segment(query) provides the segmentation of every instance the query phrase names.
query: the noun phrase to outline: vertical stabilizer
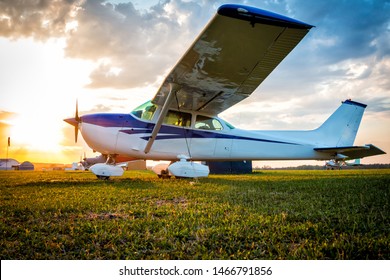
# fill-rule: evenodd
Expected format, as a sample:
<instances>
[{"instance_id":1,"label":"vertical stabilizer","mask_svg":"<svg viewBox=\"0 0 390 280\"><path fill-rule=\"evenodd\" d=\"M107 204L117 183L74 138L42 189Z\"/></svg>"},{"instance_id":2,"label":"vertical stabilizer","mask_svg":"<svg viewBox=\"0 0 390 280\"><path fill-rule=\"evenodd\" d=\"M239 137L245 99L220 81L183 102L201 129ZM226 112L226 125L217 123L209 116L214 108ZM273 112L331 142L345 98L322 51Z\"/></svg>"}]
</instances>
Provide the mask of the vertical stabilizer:
<instances>
[{"instance_id":1,"label":"vertical stabilizer","mask_svg":"<svg viewBox=\"0 0 390 280\"><path fill-rule=\"evenodd\" d=\"M316 130L317 135L321 137L320 141L323 145L335 147L352 146L354 142L364 111L367 105L349 100L347 100L341 103L343 104Z\"/></svg>"}]
</instances>

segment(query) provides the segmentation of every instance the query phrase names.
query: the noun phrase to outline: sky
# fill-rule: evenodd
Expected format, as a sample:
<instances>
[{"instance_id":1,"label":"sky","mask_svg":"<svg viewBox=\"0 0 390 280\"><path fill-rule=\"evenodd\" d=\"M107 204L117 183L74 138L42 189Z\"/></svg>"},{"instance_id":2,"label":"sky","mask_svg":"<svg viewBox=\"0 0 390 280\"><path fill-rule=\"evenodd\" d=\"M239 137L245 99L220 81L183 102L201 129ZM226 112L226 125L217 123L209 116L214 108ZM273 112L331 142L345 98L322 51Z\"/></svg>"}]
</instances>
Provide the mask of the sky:
<instances>
[{"instance_id":1,"label":"sky","mask_svg":"<svg viewBox=\"0 0 390 280\"><path fill-rule=\"evenodd\" d=\"M80 137L75 145L73 127L65 123L62 119L74 116L76 99L79 102L79 115L96 112L112 112L125 113L153 97L166 76L216 12L219 6L227 2L206 0L125 1L51 0L43 1L0 0L0 158L5 158L7 151L7 138L12 137L8 154L19 161L69 163L76 161L83 155L96 156ZM228 1L245 4L285 15L315 26L301 42L258 88L250 97L219 115L237 127L245 129L314 129L326 120L329 115L335 111L343 100L351 99L368 105L354 145L374 144L389 154L362 159L362 163L390 163L390 4L390 0L319 0L315 1L293 0ZM290 166L312 162L262 162L255 165Z\"/></svg>"}]
</instances>

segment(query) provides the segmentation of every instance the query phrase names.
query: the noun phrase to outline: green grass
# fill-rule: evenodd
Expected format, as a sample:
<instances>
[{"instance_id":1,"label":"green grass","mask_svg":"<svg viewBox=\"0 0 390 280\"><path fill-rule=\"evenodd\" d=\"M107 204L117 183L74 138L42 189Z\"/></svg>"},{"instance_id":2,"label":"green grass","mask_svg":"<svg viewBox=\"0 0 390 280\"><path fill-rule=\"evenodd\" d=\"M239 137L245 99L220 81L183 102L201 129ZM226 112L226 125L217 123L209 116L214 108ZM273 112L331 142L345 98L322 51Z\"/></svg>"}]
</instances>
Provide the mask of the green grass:
<instances>
[{"instance_id":1,"label":"green grass","mask_svg":"<svg viewBox=\"0 0 390 280\"><path fill-rule=\"evenodd\" d=\"M0 228L1 232L0 257L4 259L390 259L390 170L344 170L340 171L267 171L246 175L214 175L197 181L172 179L164 180L147 171L127 171L123 177L105 181L97 181L91 172L0 172Z\"/></svg>"}]
</instances>

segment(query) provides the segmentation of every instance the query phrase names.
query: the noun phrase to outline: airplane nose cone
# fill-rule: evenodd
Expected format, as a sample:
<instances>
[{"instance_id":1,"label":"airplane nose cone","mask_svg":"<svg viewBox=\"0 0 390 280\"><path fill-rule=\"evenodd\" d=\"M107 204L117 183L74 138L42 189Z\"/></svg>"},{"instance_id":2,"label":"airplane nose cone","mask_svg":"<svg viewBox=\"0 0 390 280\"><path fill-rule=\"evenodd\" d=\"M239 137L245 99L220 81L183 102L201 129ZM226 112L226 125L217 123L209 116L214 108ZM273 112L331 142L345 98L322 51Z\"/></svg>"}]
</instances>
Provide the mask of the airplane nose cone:
<instances>
[{"instance_id":1,"label":"airplane nose cone","mask_svg":"<svg viewBox=\"0 0 390 280\"><path fill-rule=\"evenodd\" d=\"M78 126L78 120L77 122L76 118L67 118L69 119L64 119L64 121L73 126Z\"/></svg>"}]
</instances>

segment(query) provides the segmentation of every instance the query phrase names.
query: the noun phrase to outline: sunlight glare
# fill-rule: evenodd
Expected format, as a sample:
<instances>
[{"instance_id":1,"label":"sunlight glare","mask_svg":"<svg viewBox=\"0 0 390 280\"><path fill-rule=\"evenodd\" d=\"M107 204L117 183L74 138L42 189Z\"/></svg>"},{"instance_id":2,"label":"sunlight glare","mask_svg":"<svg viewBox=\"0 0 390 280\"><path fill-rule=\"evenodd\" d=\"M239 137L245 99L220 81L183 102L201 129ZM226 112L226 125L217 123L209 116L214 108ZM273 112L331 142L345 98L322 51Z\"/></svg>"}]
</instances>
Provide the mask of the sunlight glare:
<instances>
[{"instance_id":1,"label":"sunlight glare","mask_svg":"<svg viewBox=\"0 0 390 280\"><path fill-rule=\"evenodd\" d=\"M36 114L34 115L21 115L10 121L11 126L10 133L13 143L24 146L25 148L42 151L49 152L61 152L60 142L62 141L62 133L56 122L45 117L40 114Z\"/></svg>"}]
</instances>

